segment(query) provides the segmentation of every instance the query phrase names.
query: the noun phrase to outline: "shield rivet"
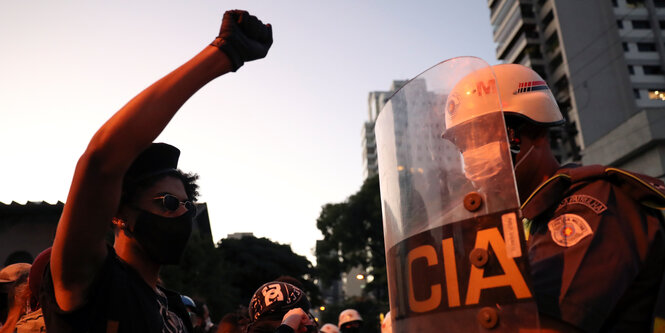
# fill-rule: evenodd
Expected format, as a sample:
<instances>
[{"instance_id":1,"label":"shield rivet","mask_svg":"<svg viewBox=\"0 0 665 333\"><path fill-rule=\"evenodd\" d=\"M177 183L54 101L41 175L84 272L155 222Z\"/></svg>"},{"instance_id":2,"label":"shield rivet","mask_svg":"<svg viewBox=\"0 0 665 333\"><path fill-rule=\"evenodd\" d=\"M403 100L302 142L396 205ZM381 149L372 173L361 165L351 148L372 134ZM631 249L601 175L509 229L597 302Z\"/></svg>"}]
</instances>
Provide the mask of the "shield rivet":
<instances>
[{"instance_id":1,"label":"shield rivet","mask_svg":"<svg viewBox=\"0 0 665 333\"><path fill-rule=\"evenodd\" d=\"M473 212L477 211L481 206L482 204L482 197L479 193L475 192L469 192L464 198L464 206L468 211Z\"/></svg>"},{"instance_id":2,"label":"shield rivet","mask_svg":"<svg viewBox=\"0 0 665 333\"><path fill-rule=\"evenodd\" d=\"M483 307L478 313L477 318L480 325L487 329L491 329L497 326L498 322L498 315L496 309L489 307Z\"/></svg>"},{"instance_id":3,"label":"shield rivet","mask_svg":"<svg viewBox=\"0 0 665 333\"><path fill-rule=\"evenodd\" d=\"M475 266L475 267L480 268L486 265L488 261L489 257L487 250L480 248L475 248L470 252L469 257L470 262Z\"/></svg>"}]
</instances>

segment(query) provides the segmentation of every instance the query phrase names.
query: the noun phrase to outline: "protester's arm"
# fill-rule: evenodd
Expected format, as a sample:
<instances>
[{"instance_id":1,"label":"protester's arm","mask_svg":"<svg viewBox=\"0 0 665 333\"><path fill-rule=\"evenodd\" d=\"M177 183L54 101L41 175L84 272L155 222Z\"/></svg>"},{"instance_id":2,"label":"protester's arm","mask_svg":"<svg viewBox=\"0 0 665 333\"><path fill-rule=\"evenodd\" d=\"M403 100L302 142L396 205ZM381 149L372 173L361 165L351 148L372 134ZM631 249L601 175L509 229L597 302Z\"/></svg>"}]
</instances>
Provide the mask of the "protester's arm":
<instances>
[{"instance_id":1,"label":"protester's arm","mask_svg":"<svg viewBox=\"0 0 665 333\"><path fill-rule=\"evenodd\" d=\"M216 77L237 69L242 62L261 58L265 56L272 42L272 33L270 25L263 25L259 20L245 12L235 11L225 13L219 38L186 63L154 83L131 100L105 123L95 134L77 164L68 197L55 236L50 263L57 303L62 310L71 310L84 303L88 288L99 270L107 253L104 239L120 201L123 176L132 162L161 132L182 105L198 90Z\"/></svg>"}]
</instances>

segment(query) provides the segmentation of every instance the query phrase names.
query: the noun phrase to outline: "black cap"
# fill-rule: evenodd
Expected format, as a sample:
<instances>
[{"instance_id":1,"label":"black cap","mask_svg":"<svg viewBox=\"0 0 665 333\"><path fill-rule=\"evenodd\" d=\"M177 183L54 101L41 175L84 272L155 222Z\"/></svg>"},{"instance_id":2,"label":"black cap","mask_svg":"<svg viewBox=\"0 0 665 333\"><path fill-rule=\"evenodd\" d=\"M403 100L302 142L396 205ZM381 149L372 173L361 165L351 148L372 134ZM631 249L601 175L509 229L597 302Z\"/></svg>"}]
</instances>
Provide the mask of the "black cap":
<instances>
[{"instance_id":1,"label":"black cap","mask_svg":"<svg viewBox=\"0 0 665 333\"><path fill-rule=\"evenodd\" d=\"M304 292L293 285L284 282L272 281L265 284L258 288L250 301L249 310L250 320L254 322L265 317L274 317L275 314L280 320L285 313L294 308L300 308L307 312L310 310L310 304Z\"/></svg>"},{"instance_id":2,"label":"black cap","mask_svg":"<svg viewBox=\"0 0 665 333\"><path fill-rule=\"evenodd\" d=\"M171 145L164 143L152 143L149 147L139 154L125 174L125 183L135 183L147 177L153 176L177 170L177 166L180 153L179 149Z\"/></svg>"}]
</instances>

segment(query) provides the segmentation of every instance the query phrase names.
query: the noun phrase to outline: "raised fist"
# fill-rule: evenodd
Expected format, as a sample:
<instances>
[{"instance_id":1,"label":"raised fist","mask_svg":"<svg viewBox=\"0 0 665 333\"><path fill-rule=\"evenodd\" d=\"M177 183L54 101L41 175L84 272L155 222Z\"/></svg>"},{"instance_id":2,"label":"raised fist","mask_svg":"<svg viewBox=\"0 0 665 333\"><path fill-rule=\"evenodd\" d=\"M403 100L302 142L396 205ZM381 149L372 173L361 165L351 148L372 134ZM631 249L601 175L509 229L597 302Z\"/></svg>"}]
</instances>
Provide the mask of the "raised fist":
<instances>
[{"instance_id":1,"label":"raised fist","mask_svg":"<svg viewBox=\"0 0 665 333\"><path fill-rule=\"evenodd\" d=\"M225 12L218 37L210 44L217 47L227 55L231 61L233 66L233 71L235 71L243 65L245 61L251 61L265 57L273 42L272 35L272 28L270 24L264 24L256 17L243 10L231 10Z\"/></svg>"}]
</instances>

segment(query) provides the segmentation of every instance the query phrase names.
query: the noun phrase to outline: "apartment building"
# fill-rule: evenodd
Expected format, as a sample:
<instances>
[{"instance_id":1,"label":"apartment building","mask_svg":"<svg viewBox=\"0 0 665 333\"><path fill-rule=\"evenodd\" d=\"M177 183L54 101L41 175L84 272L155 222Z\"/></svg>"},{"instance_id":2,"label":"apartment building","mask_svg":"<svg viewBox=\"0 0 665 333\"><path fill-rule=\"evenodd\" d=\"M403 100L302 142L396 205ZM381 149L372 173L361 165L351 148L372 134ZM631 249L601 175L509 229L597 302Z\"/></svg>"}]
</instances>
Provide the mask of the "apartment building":
<instances>
[{"instance_id":1,"label":"apartment building","mask_svg":"<svg viewBox=\"0 0 665 333\"><path fill-rule=\"evenodd\" d=\"M665 61L665 0L488 0L497 58L507 63L518 63L531 67L548 82L568 123L565 127L553 130L551 134L556 155L562 162L581 161L585 164L604 164L623 168L661 178L665 177Z\"/></svg>"}]
</instances>

